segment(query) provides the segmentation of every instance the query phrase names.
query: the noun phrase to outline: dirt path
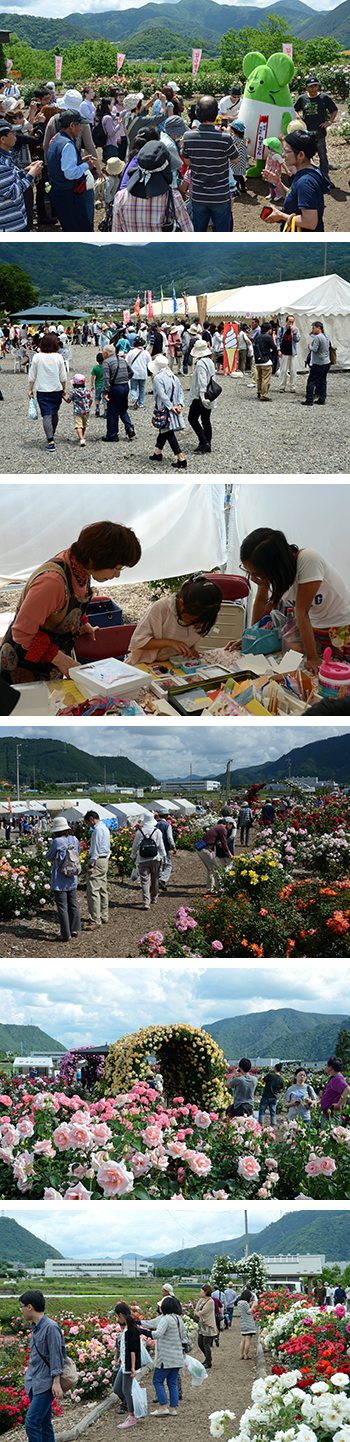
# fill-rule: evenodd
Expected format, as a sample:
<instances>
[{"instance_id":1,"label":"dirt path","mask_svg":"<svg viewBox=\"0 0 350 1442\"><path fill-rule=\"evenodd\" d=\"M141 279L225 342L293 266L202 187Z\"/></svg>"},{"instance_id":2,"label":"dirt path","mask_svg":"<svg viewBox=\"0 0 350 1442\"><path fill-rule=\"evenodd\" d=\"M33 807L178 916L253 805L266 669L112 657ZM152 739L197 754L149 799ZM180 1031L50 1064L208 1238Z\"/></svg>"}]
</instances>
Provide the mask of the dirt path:
<instances>
[{"instance_id":1,"label":"dirt path","mask_svg":"<svg viewBox=\"0 0 350 1442\"><path fill-rule=\"evenodd\" d=\"M226 1438L237 1434L240 1417L250 1402L251 1390L255 1376L255 1341L251 1343L252 1360L245 1363L238 1362L240 1335L238 1316L234 1316L232 1328L221 1334L219 1348L213 1347L213 1365L202 1387L193 1387L188 1376L183 1377L183 1399L179 1405L179 1415L174 1419L170 1416L155 1418L151 1414L155 1408L152 1372L141 1385L146 1385L148 1401L148 1416L142 1425L143 1429L142 1435L150 1442L156 1442L157 1436L168 1437L174 1427L179 1442L210 1442L209 1423L208 1418L210 1413L226 1407L236 1413L236 1420L232 1422L232 1434L227 1433ZM84 1435L91 1442L116 1442L119 1437L118 1424L124 1419L118 1417L117 1405L100 1418ZM62 1415L55 1423L55 1436L59 1442L60 1434L80 1420L86 1408L74 1408L67 1401L63 1407ZM16 1442L26 1442L25 1429L16 1430ZM13 1435L13 1430L3 1434L3 1442L9 1442ZM202 1359L196 1342L192 1354Z\"/></svg>"},{"instance_id":2,"label":"dirt path","mask_svg":"<svg viewBox=\"0 0 350 1442\"><path fill-rule=\"evenodd\" d=\"M174 919L180 905L195 906L203 897L206 885L206 872L197 852L190 852L178 851L173 861L173 870L166 894L161 894L157 903L148 912L143 910L140 886L127 880L123 884L110 880L109 885L110 911L108 923L100 930L90 930L87 924L88 912L84 888L78 888L78 899L83 925L82 933L76 937L66 946L60 945L56 911L51 909L32 919L23 918L19 921L12 920L0 924L0 956L44 957L64 954L73 957L139 957L138 941L150 929L164 930L170 920ZM236 855L241 851L238 845Z\"/></svg>"}]
</instances>

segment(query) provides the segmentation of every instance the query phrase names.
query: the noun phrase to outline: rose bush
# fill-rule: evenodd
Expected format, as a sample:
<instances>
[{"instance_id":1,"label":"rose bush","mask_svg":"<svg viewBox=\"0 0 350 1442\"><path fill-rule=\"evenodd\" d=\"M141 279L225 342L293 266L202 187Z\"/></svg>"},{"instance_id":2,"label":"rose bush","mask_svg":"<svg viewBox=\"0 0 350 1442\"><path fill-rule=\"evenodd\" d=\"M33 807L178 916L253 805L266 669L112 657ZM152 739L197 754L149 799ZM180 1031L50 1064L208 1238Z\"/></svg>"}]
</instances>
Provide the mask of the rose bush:
<instances>
[{"instance_id":1,"label":"rose bush","mask_svg":"<svg viewBox=\"0 0 350 1442\"><path fill-rule=\"evenodd\" d=\"M50 886L51 866L41 855L34 859L26 857L24 864L22 851L11 851L11 858L4 856L0 857L0 921L23 916L34 915L37 910L41 911L47 905L53 905L53 898Z\"/></svg>"}]
</instances>

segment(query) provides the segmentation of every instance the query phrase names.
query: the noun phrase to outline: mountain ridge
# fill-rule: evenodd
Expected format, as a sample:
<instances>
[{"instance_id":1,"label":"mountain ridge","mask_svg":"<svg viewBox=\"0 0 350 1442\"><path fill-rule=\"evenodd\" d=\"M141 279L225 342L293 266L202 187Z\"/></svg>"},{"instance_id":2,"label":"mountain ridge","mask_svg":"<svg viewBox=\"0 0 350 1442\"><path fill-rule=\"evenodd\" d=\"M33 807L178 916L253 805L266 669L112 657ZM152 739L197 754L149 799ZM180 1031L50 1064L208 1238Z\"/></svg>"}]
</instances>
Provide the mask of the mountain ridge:
<instances>
[{"instance_id":1,"label":"mountain ridge","mask_svg":"<svg viewBox=\"0 0 350 1442\"><path fill-rule=\"evenodd\" d=\"M92 756L67 742L60 742L43 737L39 740L11 737L0 738L0 777L13 784L16 779L16 746L19 739L21 747L20 776L22 785L29 776L29 786L33 782L33 766L36 772L36 786L41 788L57 781L73 788L82 781L87 781L93 790L94 784L103 784L106 770L106 782L123 786L138 786L156 784L156 778L150 773L123 756Z\"/></svg>"},{"instance_id":2,"label":"mountain ridge","mask_svg":"<svg viewBox=\"0 0 350 1442\"><path fill-rule=\"evenodd\" d=\"M250 1251L256 1251L264 1256L273 1255L304 1254L308 1252L326 1254L326 1262L338 1262L347 1260L349 1252L349 1228L348 1213L332 1210L331 1214L320 1211L313 1212L300 1210L286 1214L276 1222L271 1223L260 1231L252 1233L250 1239ZM232 1261L242 1260L245 1249L245 1236L216 1242L204 1243L150 1259L159 1267L162 1263L169 1270L173 1268L181 1272L186 1268L206 1267L210 1269L217 1255L229 1255Z\"/></svg>"},{"instance_id":3,"label":"mountain ridge","mask_svg":"<svg viewBox=\"0 0 350 1442\"><path fill-rule=\"evenodd\" d=\"M329 1055L334 1053L339 1029L350 1026L350 1016L337 1014L329 1015L310 1012L306 1013L287 1007L223 1019L206 1025L203 1029L211 1035L228 1060L238 1060L239 1056L260 1057L278 1057L283 1061L293 1059L307 1063L325 1063Z\"/></svg>"},{"instance_id":4,"label":"mountain ridge","mask_svg":"<svg viewBox=\"0 0 350 1442\"><path fill-rule=\"evenodd\" d=\"M64 1045L44 1032L40 1027L29 1025L15 1025L4 1023L0 1025L0 1051L20 1054L22 1044L23 1050L23 1055L36 1054L40 1052L50 1052L53 1047L55 1052L65 1053L67 1049Z\"/></svg>"}]
</instances>

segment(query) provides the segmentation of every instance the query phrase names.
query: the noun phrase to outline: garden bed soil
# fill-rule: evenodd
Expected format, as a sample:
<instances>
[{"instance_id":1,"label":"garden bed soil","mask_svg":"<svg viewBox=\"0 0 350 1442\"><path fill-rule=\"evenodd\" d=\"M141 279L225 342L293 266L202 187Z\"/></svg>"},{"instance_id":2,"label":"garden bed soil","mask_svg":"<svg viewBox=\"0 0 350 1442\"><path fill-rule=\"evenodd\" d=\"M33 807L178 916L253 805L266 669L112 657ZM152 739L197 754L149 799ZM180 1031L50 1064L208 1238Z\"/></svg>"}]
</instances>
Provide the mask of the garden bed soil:
<instances>
[{"instance_id":1,"label":"garden bed soil","mask_svg":"<svg viewBox=\"0 0 350 1442\"><path fill-rule=\"evenodd\" d=\"M240 1416L251 1402L251 1390L255 1377L255 1342L252 1343L252 1359L244 1363L239 1361L240 1330L238 1316L234 1315L232 1328L221 1334L219 1348L213 1347L213 1365L206 1382L200 1387L192 1387L189 1377L183 1377L183 1399L179 1406L179 1416L174 1418L167 1416L156 1418L150 1415L155 1408L152 1372L141 1385L146 1385L149 1413L143 1425L142 1436L147 1437L147 1442L155 1442L159 1435L168 1437L173 1425L180 1442L210 1442L208 1414L225 1407L236 1413L236 1421L232 1422L232 1432L237 1433ZM116 1406L103 1415L86 1431L87 1442L116 1442L119 1437L118 1426L118 1410ZM55 1438L59 1442L60 1434L77 1424L88 1410L87 1406L75 1406L65 1401L61 1417L54 1421ZM16 1442L27 1442L25 1428L16 1429ZM13 1442L14 1432L11 1430L3 1434L4 1442ZM192 1354L203 1360L196 1343Z\"/></svg>"},{"instance_id":2,"label":"garden bed soil","mask_svg":"<svg viewBox=\"0 0 350 1442\"><path fill-rule=\"evenodd\" d=\"M88 915L85 888L78 887L78 900L83 926L82 933L63 946L60 942L56 910L49 908L43 913L32 918L23 918L0 923L0 956L10 956L35 957L68 954L73 957L140 957L138 942L145 932L155 929L164 931L170 920L174 919L180 906L193 906L202 900L205 891L206 873L197 853L193 851L178 851L173 861L173 872L166 892L159 895L158 903L147 911L143 911L141 889L128 879L123 882L109 881L109 899L110 903L109 920L101 929L90 929L87 921ZM236 855L241 850L237 846Z\"/></svg>"}]
</instances>

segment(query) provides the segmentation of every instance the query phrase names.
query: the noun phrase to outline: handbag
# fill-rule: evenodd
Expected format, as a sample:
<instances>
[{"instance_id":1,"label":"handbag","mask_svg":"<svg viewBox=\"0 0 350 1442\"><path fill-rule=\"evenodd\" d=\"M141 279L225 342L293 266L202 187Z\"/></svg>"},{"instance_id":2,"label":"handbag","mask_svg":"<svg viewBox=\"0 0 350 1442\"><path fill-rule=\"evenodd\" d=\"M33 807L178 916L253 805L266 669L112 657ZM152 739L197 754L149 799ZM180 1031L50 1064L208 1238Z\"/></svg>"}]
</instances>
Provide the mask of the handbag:
<instances>
[{"instance_id":1,"label":"handbag","mask_svg":"<svg viewBox=\"0 0 350 1442\"><path fill-rule=\"evenodd\" d=\"M253 625L245 630L242 637L241 650L243 654L261 654L266 655L281 650L282 643L280 634L276 625L270 626L267 630L260 622ZM270 616L266 619L270 620Z\"/></svg>"},{"instance_id":2,"label":"handbag","mask_svg":"<svg viewBox=\"0 0 350 1442\"><path fill-rule=\"evenodd\" d=\"M168 232L181 231L181 226L177 220L173 196L172 189L169 188L165 212L163 220L159 229L163 232Z\"/></svg>"},{"instance_id":3,"label":"handbag","mask_svg":"<svg viewBox=\"0 0 350 1442\"><path fill-rule=\"evenodd\" d=\"M157 430L168 431L171 429L170 424L170 417L169 408L165 406L162 408L155 406L152 416L152 424ZM174 382L172 388L172 393L170 399L170 404L172 405L174 394Z\"/></svg>"},{"instance_id":4,"label":"handbag","mask_svg":"<svg viewBox=\"0 0 350 1442\"><path fill-rule=\"evenodd\" d=\"M300 233L301 227L296 225L296 220L295 216L290 216L283 227L283 233L296 233L294 232Z\"/></svg>"},{"instance_id":5,"label":"handbag","mask_svg":"<svg viewBox=\"0 0 350 1442\"><path fill-rule=\"evenodd\" d=\"M78 1373L76 1365L73 1359L66 1353L66 1360L59 1378L62 1390L64 1394L76 1387L78 1380ZM33 1336L34 1346L38 1354L47 1367L49 1371L51 1371L49 1362L40 1351Z\"/></svg>"},{"instance_id":6,"label":"handbag","mask_svg":"<svg viewBox=\"0 0 350 1442\"><path fill-rule=\"evenodd\" d=\"M37 404L35 399L32 395L29 400L28 413L28 417L33 419L37 419L38 415Z\"/></svg>"},{"instance_id":7,"label":"handbag","mask_svg":"<svg viewBox=\"0 0 350 1442\"><path fill-rule=\"evenodd\" d=\"M330 359L330 364L334 366L337 362L337 351L335 346L330 341L329 345Z\"/></svg>"}]
</instances>

